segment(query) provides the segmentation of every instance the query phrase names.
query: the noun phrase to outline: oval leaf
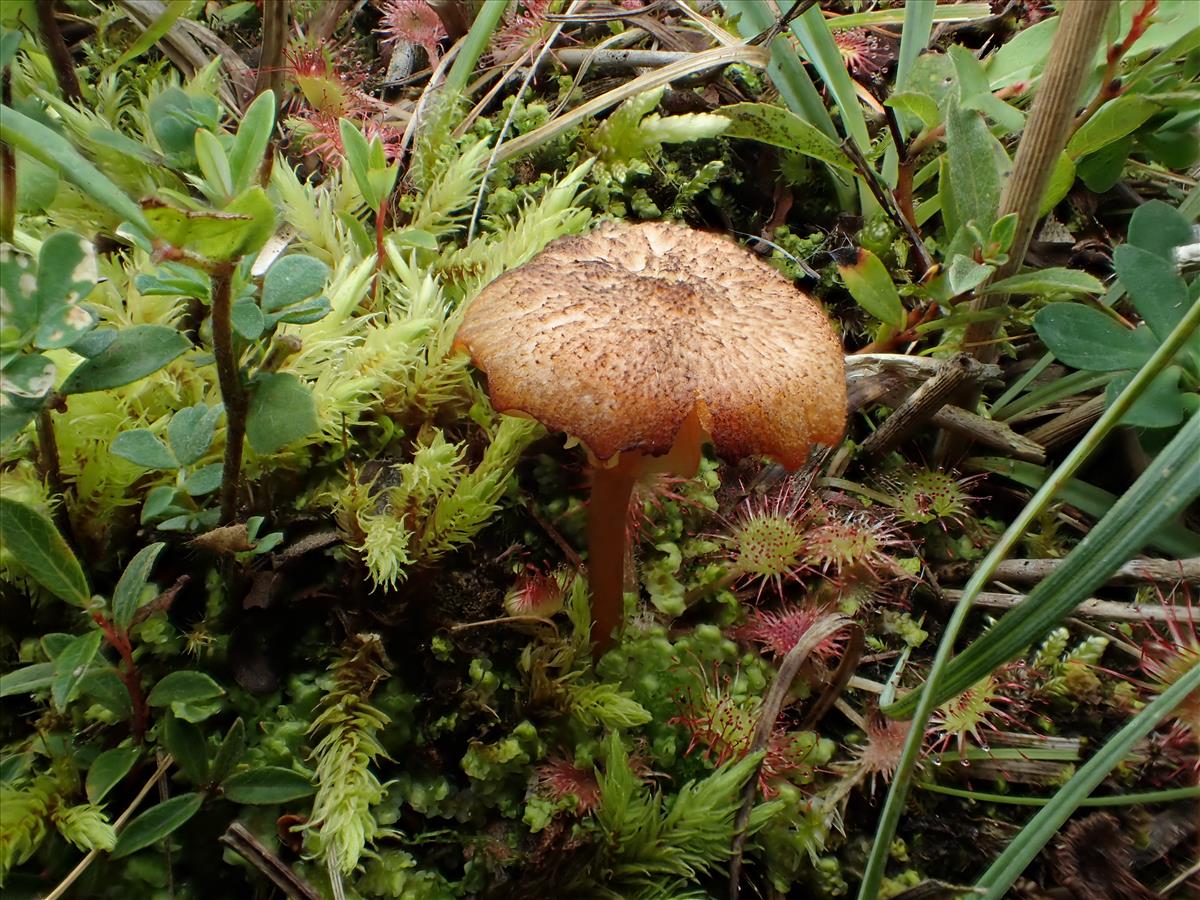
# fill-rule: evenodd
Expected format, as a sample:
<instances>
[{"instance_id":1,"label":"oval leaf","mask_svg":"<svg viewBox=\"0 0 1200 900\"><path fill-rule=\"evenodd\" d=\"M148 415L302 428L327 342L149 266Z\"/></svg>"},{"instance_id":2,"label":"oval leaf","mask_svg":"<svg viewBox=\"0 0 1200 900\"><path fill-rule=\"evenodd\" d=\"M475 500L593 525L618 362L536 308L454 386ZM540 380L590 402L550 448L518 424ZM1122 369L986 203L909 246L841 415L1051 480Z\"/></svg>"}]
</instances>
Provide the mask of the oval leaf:
<instances>
[{"instance_id":1,"label":"oval leaf","mask_svg":"<svg viewBox=\"0 0 1200 900\"><path fill-rule=\"evenodd\" d=\"M1114 267L1134 306L1155 335L1163 341L1191 306L1187 285L1177 272L1173 264L1155 253L1129 244L1116 247L1113 255Z\"/></svg>"},{"instance_id":2,"label":"oval leaf","mask_svg":"<svg viewBox=\"0 0 1200 900\"><path fill-rule=\"evenodd\" d=\"M90 592L81 566L66 542L50 520L40 512L8 498L0 497L0 538L5 546L34 580L51 593L70 604L83 607L90 598Z\"/></svg>"},{"instance_id":3,"label":"oval leaf","mask_svg":"<svg viewBox=\"0 0 1200 900\"><path fill-rule=\"evenodd\" d=\"M0 676L0 698L13 695L33 693L47 688L53 683L55 666L53 662L44 662L30 665Z\"/></svg>"},{"instance_id":4,"label":"oval leaf","mask_svg":"<svg viewBox=\"0 0 1200 900\"><path fill-rule=\"evenodd\" d=\"M103 752L95 758L88 770L86 781L86 794L89 802L95 804L100 802L129 772L140 756L140 751L134 748L117 747Z\"/></svg>"},{"instance_id":5,"label":"oval leaf","mask_svg":"<svg viewBox=\"0 0 1200 900\"><path fill-rule=\"evenodd\" d=\"M246 436L253 450L260 455L273 453L290 443L312 434L318 427L315 404L308 388L294 375L287 373L268 373L256 379L248 410Z\"/></svg>"},{"instance_id":6,"label":"oval leaf","mask_svg":"<svg viewBox=\"0 0 1200 900\"><path fill-rule=\"evenodd\" d=\"M51 688L51 697L56 708L61 712L77 693L80 685L99 649L104 634L97 629L74 638L55 660L55 673Z\"/></svg>"},{"instance_id":7,"label":"oval leaf","mask_svg":"<svg viewBox=\"0 0 1200 900\"><path fill-rule=\"evenodd\" d=\"M113 454L144 468L151 469L174 469L178 467L178 463L164 443L148 429L136 429L119 433L111 444L110 449Z\"/></svg>"},{"instance_id":8,"label":"oval leaf","mask_svg":"<svg viewBox=\"0 0 1200 900\"><path fill-rule=\"evenodd\" d=\"M1157 341L1145 328L1132 331L1123 327L1103 312L1077 303L1052 303L1040 310L1034 318L1034 329L1050 351L1062 362L1075 368L1091 371L1119 371L1139 368L1150 356L1157 347Z\"/></svg>"},{"instance_id":9,"label":"oval leaf","mask_svg":"<svg viewBox=\"0 0 1200 900\"><path fill-rule=\"evenodd\" d=\"M153 565L159 553L166 545L162 541L142 549L127 565L114 590L112 600L113 620L120 629L127 629L132 622Z\"/></svg>"},{"instance_id":10,"label":"oval leaf","mask_svg":"<svg viewBox=\"0 0 1200 900\"><path fill-rule=\"evenodd\" d=\"M188 793L170 799L142 813L132 820L121 833L111 855L113 859L121 858L146 847L166 837L183 825L199 811L203 798L199 793Z\"/></svg>"},{"instance_id":11,"label":"oval leaf","mask_svg":"<svg viewBox=\"0 0 1200 900\"><path fill-rule=\"evenodd\" d=\"M221 786L224 797L236 803L254 805L264 805L279 804L309 796L316 790L308 778L292 770L280 767L267 766L236 774L227 779Z\"/></svg>"},{"instance_id":12,"label":"oval leaf","mask_svg":"<svg viewBox=\"0 0 1200 900\"><path fill-rule=\"evenodd\" d=\"M274 263L265 275L263 284L262 307L265 312L272 312L314 296L322 291L329 276L329 269L322 261L299 253L280 258Z\"/></svg>"},{"instance_id":13,"label":"oval leaf","mask_svg":"<svg viewBox=\"0 0 1200 900\"><path fill-rule=\"evenodd\" d=\"M877 319L897 329L902 329L907 321L907 314L891 277L883 263L869 250L860 247L856 262L851 265L839 265L839 271L849 291L859 305Z\"/></svg>"},{"instance_id":14,"label":"oval leaf","mask_svg":"<svg viewBox=\"0 0 1200 900\"><path fill-rule=\"evenodd\" d=\"M183 703L201 701L221 696L225 693L220 685L208 675L195 670L180 670L168 674L157 683L150 693L147 702L152 706L165 706L175 703Z\"/></svg>"},{"instance_id":15,"label":"oval leaf","mask_svg":"<svg viewBox=\"0 0 1200 900\"><path fill-rule=\"evenodd\" d=\"M111 344L99 354L86 360L69 375L61 389L63 394L84 393L121 386L153 373L186 351L190 346L188 339L173 327L154 325L136 325L121 329Z\"/></svg>"},{"instance_id":16,"label":"oval leaf","mask_svg":"<svg viewBox=\"0 0 1200 900\"><path fill-rule=\"evenodd\" d=\"M1054 267L1015 275L990 284L981 290L981 293L1038 294L1064 293L1069 294L1100 294L1104 292L1104 286L1098 279L1085 272L1071 269Z\"/></svg>"}]
</instances>

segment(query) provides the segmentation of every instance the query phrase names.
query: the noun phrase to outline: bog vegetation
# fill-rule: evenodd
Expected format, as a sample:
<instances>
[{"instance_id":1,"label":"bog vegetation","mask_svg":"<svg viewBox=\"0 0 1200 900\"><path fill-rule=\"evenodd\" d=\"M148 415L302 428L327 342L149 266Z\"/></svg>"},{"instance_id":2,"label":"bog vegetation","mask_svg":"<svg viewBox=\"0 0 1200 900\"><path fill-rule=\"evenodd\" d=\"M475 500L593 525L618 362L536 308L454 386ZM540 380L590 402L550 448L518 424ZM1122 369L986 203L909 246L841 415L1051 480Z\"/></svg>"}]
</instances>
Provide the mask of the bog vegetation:
<instances>
[{"instance_id":1,"label":"bog vegetation","mask_svg":"<svg viewBox=\"0 0 1200 900\"><path fill-rule=\"evenodd\" d=\"M821 0L171 0L8 0L0 5L0 528L0 882L7 897L517 898L1194 896L1200 765L1200 509L1200 189L1200 25L1193 0ZM589 465L582 450L530 419L499 415L454 336L478 291L558 239L612 220L675 220L743 243L822 303L845 347L851 414L844 440L793 472L766 460L703 459L695 478L645 475L633 491L623 627L611 649L593 654L586 549Z\"/></svg>"}]
</instances>

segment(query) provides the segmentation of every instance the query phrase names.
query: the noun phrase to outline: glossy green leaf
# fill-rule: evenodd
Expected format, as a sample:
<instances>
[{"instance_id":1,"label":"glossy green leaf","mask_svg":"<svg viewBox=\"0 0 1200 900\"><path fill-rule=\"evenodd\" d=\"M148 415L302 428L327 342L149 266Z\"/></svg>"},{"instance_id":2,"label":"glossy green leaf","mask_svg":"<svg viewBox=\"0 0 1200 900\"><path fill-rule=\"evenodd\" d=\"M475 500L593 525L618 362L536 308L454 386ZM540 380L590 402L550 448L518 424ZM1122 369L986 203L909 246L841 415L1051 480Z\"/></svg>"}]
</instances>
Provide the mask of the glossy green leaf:
<instances>
[{"instance_id":1,"label":"glossy green leaf","mask_svg":"<svg viewBox=\"0 0 1200 900\"><path fill-rule=\"evenodd\" d=\"M192 818L199 810L204 799L200 793L188 793L171 798L149 809L135 817L120 834L116 845L110 855L111 859L119 859L146 847L168 836Z\"/></svg>"},{"instance_id":2,"label":"glossy green leaf","mask_svg":"<svg viewBox=\"0 0 1200 900\"><path fill-rule=\"evenodd\" d=\"M864 248L859 248L856 263L838 266L839 272L852 296L859 305L878 320L901 330L907 321L907 314L894 283L885 266L872 252Z\"/></svg>"},{"instance_id":3,"label":"glossy green leaf","mask_svg":"<svg viewBox=\"0 0 1200 900\"><path fill-rule=\"evenodd\" d=\"M224 781L240 761L246 749L244 720L239 717L231 726L224 737L214 757L210 772L211 780L217 783Z\"/></svg>"},{"instance_id":4,"label":"glossy green leaf","mask_svg":"<svg viewBox=\"0 0 1200 900\"><path fill-rule=\"evenodd\" d=\"M5 547L36 582L52 594L73 605L83 607L90 600L90 592L82 568L71 549L50 520L42 513L14 500L0 496L0 537Z\"/></svg>"},{"instance_id":5,"label":"glossy green leaf","mask_svg":"<svg viewBox=\"0 0 1200 900\"><path fill-rule=\"evenodd\" d=\"M180 465L165 444L148 429L134 429L117 434L110 447L110 451L115 455L148 469L175 469Z\"/></svg>"},{"instance_id":6,"label":"glossy green leaf","mask_svg":"<svg viewBox=\"0 0 1200 900\"><path fill-rule=\"evenodd\" d=\"M288 444L313 434L318 427L315 405L311 392L295 375L288 373L266 373L255 380L248 410L246 436L252 448L260 455L274 453Z\"/></svg>"},{"instance_id":7,"label":"glossy green leaf","mask_svg":"<svg viewBox=\"0 0 1200 900\"><path fill-rule=\"evenodd\" d=\"M53 169L106 209L143 229L147 229L148 225L139 207L114 184L77 151L68 141L46 126L4 105L0 114L0 141L8 143Z\"/></svg>"},{"instance_id":8,"label":"glossy green leaf","mask_svg":"<svg viewBox=\"0 0 1200 900\"><path fill-rule=\"evenodd\" d=\"M207 182L207 196L211 197L215 195L223 202L232 195L232 177L227 155L219 139L208 129L198 129L194 136L196 157L202 175Z\"/></svg>"},{"instance_id":9,"label":"glossy green leaf","mask_svg":"<svg viewBox=\"0 0 1200 900\"><path fill-rule=\"evenodd\" d=\"M180 770L193 786L202 787L207 784L209 776L209 761L207 755L207 745L204 733L197 725L181 719L174 715L168 715L160 726L160 741L171 754Z\"/></svg>"},{"instance_id":10,"label":"glossy green leaf","mask_svg":"<svg viewBox=\"0 0 1200 900\"><path fill-rule=\"evenodd\" d=\"M1125 243L1115 249L1113 257L1114 267L1134 306L1152 331L1162 340L1175 326L1191 306L1187 285L1178 274L1173 264L1156 253Z\"/></svg>"},{"instance_id":11,"label":"glossy green leaf","mask_svg":"<svg viewBox=\"0 0 1200 900\"><path fill-rule=\"evenodd\" d=\"M355 124L343 117L339 122L339 130L346 159L356 183L366 202L374 211L379 212L379 198L374 195L369 176L370 165L369 158L369 143Z\"/></svg>"},{"instance_id":12,"label":"glossy green leaf","mask_svg":"<svg viewBox=\"0 0 1200 900\"><path fill-rule=\"evenodd\" d=\"M160 542L148 546L139 551L125 568L114 590L111 603L113 623L120 629L127 629L132 623L135 614L140 604L144 588L148 582L154 563L167 544Z\"/></svg>"},{"instance_id":13,"label":"glossy green leaf","mask_svg":"<svg viewBox=\"0 0 1200 900\"><path fill-rule=\"evenodd\" d=\"M119 330L114 340L104 351L80 364L67 378L61 388L63 394L75 394L103 390L128 384L158 370L190 348L191 344L185 336L174 328L163 325L132 325Z\"/></svg>"},{"instance_id":14,"label":"glossy green leaf","mask_svg":"<svg viewBox=\"0 0 1200 900\"><path fill-rule=\"evenodd\" d=\"M159 201L147 201L143 204L145 215L156 235L171 245L185 249L207 259L227 261L258 251L274 230L275 220L274 209L261 187L253 187L242 193L222 210L195 211L182 209Z\"/></svg>"},{"instance_id":15,"label":"glossy green leaf","mask_svg":"<svg viewBox=\"0 0 1200 900\"><path fill-rule=\"evenodd\" d=\"M271 766L265 766L236 774L226 779L221 785L222 792L226 799L239 804L258 805L270 805L283 803L307 797L314 793L315 789L310 779L290 769Z\"/></svg>"},{"instance_id":16,"label":"glossy green leaf","mask_svg":"<svg viewBox=\"0 0 1200 900\"><path fill-rule=\"evenodd\" d=\"M168 706L172 704L207 700L222 696L224 692L220 685L207 674L193 670L178 670L169 673L157 682L147 698L147 703L152 706Z\"/></svg>"},{"instance_id":17,"label":"glossy green leaf","mask_svg":"<svg viewBox=\"0 0 1200 900\"><path fill-rule=\"evenodd\" d=\"M114 667L103 664L96 664L86 673L80 683L79 690L80 696L102 706L110 712L120 721L126 721L133 716L133 708L127 687Z\"/></svg>"},{"instance_id":18,"label":"glossy green leaf","mask_svg":"<svg viewBox=\"0 0 1200 900\"><path fill-rule=\"evenodd\" d=\"M51 697L55 707L61 712L78 692L80 683L97 655L103 638L102 632L96 628L73 639L55 660L55 672L51 687Z\"/></svg>"},{"instance_id":19,"label":"glossy green leaf","mask_svg":"<svg viewBox=\"0 0 1200 900\"><path fill-rule=\"evenodd\" d=\"M1048 214L1052 210L1067 196L1075 182L1077 171L1075 163L1066 153L1060 155L1053 169L1039 208L1038 219Z\"/></svg>"},{"instance_id":20,"label":"glossy green leaf","mask_svg":"<svg viewBox=\"0 0 1200 900\"><path fill-rule=\"evenodd\" d=\"M1119 371L1139 368L1150 357L1158 345L1157 339L1145 328L1133 330L1123 327L1110 316L1094 308L1075 303L1052 303L1040 310L1034 317L1034 329L1049 351L1062 362L1075 368L1093 371Z\"/></svg>"},{"instance_id":21,"label":"glossy green leaf","mask_svg":"<svg viewBox=\"0 0 1200 900\"><path fill-rule=\"evenodd\" d=\"M49 688L54 680L54 662L44 662L25 666L0 676L0 698L10 696L34 693Z\"/></svg>"},{"instance_id":22,"label":"glossy green leaf","mask_svg":"<svg viewBox=\"0 0 1200 900\"><path fill-rule=\"evenodd\" d=\"M1051 267L1017 274L988 285L983 292L988 293L1029 294L1102 294L1105 288L1100 281L1088 273L1073 269Z\"/></svg>"},{"instance_id":23,"label":"glossy green leaf","mask_svg":"<svg viewBox=\"0 0 1200 900\"><path fill-rule=\"evenodd\" d=\"M719 108L714 113L730 120L730 126L723 132L723 136L754 140L812 157L844 171L854 172L855 168L851 160L836 143L814 126L792 112L773 105L761 103L739 103Z\"/></svg>"},{"instance_id":24,"label":"glossy green leaf","mask_svg":"<svg viewBox=\"0 0 1200 900\"><path fill-rule=\"evenodd\" d=\"M275 312L321 293L329 277L329 267L319 260L303 254L292 254L279 258L264 275L262 298L262 309L266 312Z\"/></svg>"},{"instance_id":25,"label":"glossy green leaf","mask_svg":"<svg viewBox=\"0 0 1200 900\"><path fill-rule=\"evenodd\" d=\"M947 268L947 276L952 294L956 296L978 288L995 270L994 266L979 263L970 257L963 254L956 254Z\"/></svg>"},{"instance_id":26,"label":"glossy green leaf","mask_svg":"<svg viewBox=\"0 0 1200 900\"><path fill-rule=\"evenodd\" d=\"M141 755L138 749L130 747L115 747L99 754L88 768L85 788L89 803L98 804L130 772Z\"/></svg>"},{"instance_id":27,"label":"glossy green leaf","mask_svg":"<svg viewBox=\"0 0 1200 900\"><path fill-rule=\"evenodd\" d=\"M1159 103L1141 93L1124 93L1103 105L1097 113L1075 132L1068 143L1066 151L1071 158L1077 160L1121 139L1136 130L1161 108Z\"/></svg>"}]
</instances>

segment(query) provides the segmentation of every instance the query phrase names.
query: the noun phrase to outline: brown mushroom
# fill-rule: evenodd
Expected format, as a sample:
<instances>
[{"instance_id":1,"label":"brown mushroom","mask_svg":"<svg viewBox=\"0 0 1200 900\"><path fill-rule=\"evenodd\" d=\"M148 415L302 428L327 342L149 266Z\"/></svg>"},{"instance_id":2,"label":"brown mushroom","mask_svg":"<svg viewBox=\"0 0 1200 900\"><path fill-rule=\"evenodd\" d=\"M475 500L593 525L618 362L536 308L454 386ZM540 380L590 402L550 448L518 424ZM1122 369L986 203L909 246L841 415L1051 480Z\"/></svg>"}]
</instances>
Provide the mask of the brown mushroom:
<instances>
[{"instance_id":1,"label":"brown mushroom","mask_svg":"<svg viewBox=\"0 0 1200 900\"><path fill-rule=\"evenodd\" d=\"M631 225L608 223L587 234L555 240L531 261L497 278L474 299L454 340L487 375L490 396L496 410L527 415L578 440L588 451L593 476L588 528L589 572L597 653L609 645L621 618L626 516L633 486L648 471L669 471L689 478L696 471L705 438L726 458L767 454L793 470L804 463L813 443L832 445L841 439L846 419L846 390L842 349L819 305L757 256L725 238L663 222Z\"/></svg>"}]
</instances>

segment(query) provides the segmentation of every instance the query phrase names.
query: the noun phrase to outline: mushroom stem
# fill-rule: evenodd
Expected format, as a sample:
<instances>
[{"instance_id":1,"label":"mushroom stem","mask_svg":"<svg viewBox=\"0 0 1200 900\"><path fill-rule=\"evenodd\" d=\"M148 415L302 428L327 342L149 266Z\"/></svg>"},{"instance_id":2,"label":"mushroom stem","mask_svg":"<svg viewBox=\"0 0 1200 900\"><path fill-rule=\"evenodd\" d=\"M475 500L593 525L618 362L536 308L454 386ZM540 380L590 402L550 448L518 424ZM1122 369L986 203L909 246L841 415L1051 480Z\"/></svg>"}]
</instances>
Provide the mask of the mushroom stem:
<instances>
[{"instance_id":1,"label":"mushroom stem","mask_svg":"<svg viewBox=\"0 0 1200 900\"><path fill-rule=\"evenodd\" d=\"M613 467L593 466L587 531L588 543L588 575L592 598L592 639L597 657L613 644L615 630L621 622L623 609L624 571L627 537L627 515L633 489L639 474L639 453L624 453Z\"/></svg>"}]
</instances>

